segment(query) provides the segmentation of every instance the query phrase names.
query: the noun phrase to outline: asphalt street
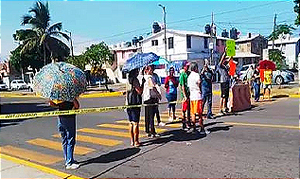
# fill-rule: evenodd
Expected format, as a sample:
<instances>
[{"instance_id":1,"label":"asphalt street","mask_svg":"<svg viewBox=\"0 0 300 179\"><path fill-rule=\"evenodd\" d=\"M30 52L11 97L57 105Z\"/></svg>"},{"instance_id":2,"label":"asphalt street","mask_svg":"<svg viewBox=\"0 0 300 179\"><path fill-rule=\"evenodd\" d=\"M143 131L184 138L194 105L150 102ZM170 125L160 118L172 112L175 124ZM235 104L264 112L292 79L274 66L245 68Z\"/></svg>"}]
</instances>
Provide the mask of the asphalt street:
<instances>
[{"instance_id":1,"label":"asphalt street","mask_svg":"<svg viewBox=\"0 0 300 179\"><path fill-rule=\"evenodd\" d=\"M127 114L123 111L116 111L94 114L77 115L77 133L83 140L77 140L77 146L84 147L82 153L74 155L82 166L76 171L65 170L63 164L62 151L54 146L49 148L51 142L60 142L59 138L55 136L58 132L56 126L56 117L41 118L7 122L1 122L0 135L0 141L1 151L9 155L43 165L54 169L86 178L101 178L105 177L116 178L123 178L127 177L134 178L140 177L157 178L193 177L226 178L232 177L237 178L286 178L299 178L299 99L283 98L272 101L258 103L250 110L220 117L213 121L205 121L206 127L211 133L207 135L193 134L182 131L179 124L170 125L161 128L161 139L149 139L145 137L141 139L143 146L139 148L132 148L129 144L129 138L121 135L127 134L127 124L123 122L127 119ZM1 98L1 113L29 112L51 110L43 99L29 98ZM81 108L93 107L116 106L124 104L124 97L110 97L106 98L88 98L80 99ZM160 107L162 119L166 120L166 104ZM42 159L35 159L30 153L47 155ZM41 146L33 142L44 140L48 141L47 145ZM214 106L218 105L218 97L214 96ZM107 139L112 141L102 143L99 139ZM52 157L52 161L46 162L47 156ZM112 145L115 141L117 145Z\"/></svg>"}]
</instances>

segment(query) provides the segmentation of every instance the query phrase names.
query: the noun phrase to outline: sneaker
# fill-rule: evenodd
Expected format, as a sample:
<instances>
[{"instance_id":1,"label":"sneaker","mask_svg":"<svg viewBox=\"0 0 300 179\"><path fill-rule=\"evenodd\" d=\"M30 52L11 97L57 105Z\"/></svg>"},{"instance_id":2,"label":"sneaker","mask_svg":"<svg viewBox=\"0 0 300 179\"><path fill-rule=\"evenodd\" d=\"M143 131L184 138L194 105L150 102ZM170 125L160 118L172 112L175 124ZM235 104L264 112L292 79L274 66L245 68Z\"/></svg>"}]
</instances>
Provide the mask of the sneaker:
<instances>
[{"instance_id":1,"label":"sneaker","mask_svg":"<svg viewBox=\"0 0 300 179\"><path fill-rule=\"evenodd\" d=\"M210 134L210 131L206 130L202 128L201 127L200 134L202 135L206 134L204 135Z\"/></svg>"},{"instance_id":2,"label":"sneaker","mask_svg":"<svg viewBox=\"0 0 300 179\"><path fill-rule=\"evenodd\" d=\"M173 118L171 117L169 117L168 121L171 122L173 122Z\"/></svg>"},{"instance_id":3,"label":"sneaker","mask_svg":"<svg viewBox=\"0 0 300 179\"><path fill-rule=\"evenodd\" d=\"M161 136L158 134L151 134L151 137L149 138L159 138Z\"/></svg>"},{"instance_id":4,"label":"sneaker","mask_svg":"<svg viewBox=\"0 0 300 179\"><path fill-rule=\"evenodd\" d=\"M73 163L71 164L66 166L66 169L70 170L68 169L73 170L78 169L80 166L81 165Z\"/></svg>"},{"instance_id":5,"label":"sneaker","mask_svg":"<svg viewBox=\"0 0 300 179\"><path fill-rule=\"evenodd\" d=\"M207 115L207 119L214 119L216 118L212 115L208 116Z\"/></svg>"},{"instance_id":6,"label":"sneaker","mask_svg":"<svg viewBox=\"0 0 300 179\"><path fill-rule=\"evenodd\" d=\"M165 123L161 122L157 125L162 127L166 125Z\"/></svg>"}]
</instances>

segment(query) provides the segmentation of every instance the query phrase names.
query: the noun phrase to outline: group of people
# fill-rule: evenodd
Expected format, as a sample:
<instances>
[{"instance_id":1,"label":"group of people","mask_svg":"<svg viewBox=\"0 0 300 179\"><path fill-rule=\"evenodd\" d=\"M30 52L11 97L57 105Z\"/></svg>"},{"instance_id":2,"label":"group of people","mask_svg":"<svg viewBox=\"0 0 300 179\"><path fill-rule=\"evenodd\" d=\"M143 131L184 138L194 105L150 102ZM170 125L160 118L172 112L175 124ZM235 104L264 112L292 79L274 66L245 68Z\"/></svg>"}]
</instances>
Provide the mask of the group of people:
<instances>
[{"instance_id":1,"label":"group of people","mask_svg":"<svg viewBox=\"0 0 300 179\"><path fill-rule=\"evenodd\" d=\"M273 71L267 66L266 65L266 69L263 70L263 73L261 73L259 67L255 68L255 67L253 64L246 72L246 79L248 84L249 84L251 91L254 95L254 99L257 103L259 101L260 97L260 88L262 83L263 91L263 99L270 99L272 84L272 80L273 74L272 76Z\"/></svg>"},{"instance_id":2,"label":"group of people","mask_svg":"<svg viewBox=\"0 0 300 179\"><path fill-rule=\"evenodd\" d=\"M207 60L202 70L200 71L196 62L185 62L178 81L174 75L175 70L173 66L169 68L169 74L165 79L164 86L166 90L166 98L168 102L168 109L169 123L176 119L177 88L179 87L181 92L182 110L182 127L184 130L188 130L192 129L192 133L196 131L197 118L201 134L209 133L204 128L202 112L206 103L208 111L206 117L208 119L214 119L212 111L212 84L214 76L213 71L209 68ZM150 65L145 67L142 72L143 79L142 77L141 83L138 79L139 69L130 70L128 77L128 83L126 102L127 105L136 105L145 104L145 131L148 137L154 138L160 136L155 132L154 118L156 114L158 120L157 125L162 126L166 125L160 120L158 104L162 97L160 89L160 81L158 76L154 73L153 74L154 67ZM230 78L228 68L228 61L223 54L217 69L221 77L221 112L225 113L230 111L227 105L228 102ZM139 136L139 126L141 107L134 106L127 108L128 117L130 122L129 126L129 130L131 138L131 146L140 147Z\"/></svg>"},{"instance_id":3,"label":"group of people","mask_svg":"<svg viewBox=\"0 0 300 179\"><path fill-rule=\"evenodd\" d=\"M179 86L182 105L182 127L185 131L192 129L192 133L196 131L197 118L200 130L200 134L206 134L210 132L204 129L203 118L203 108L207 102L207 109L206 119L213 119L215 118L212 112L212 84L214 76L214 72L209 67L206 59L202 70L200 71L196 62L184 62L178 81L174 75L175 69L172 67L169 68L169 74L166 78L164 84L166 91L166 98L168 101L168 114L170 123L176 119L177 89ZM126 102L129 106L126 111L129 119L129 129L131 144L134 147L139 147L141 144L139 140L139 125L141 109L140 104L145 104L145 131L148 137L153 138L159 137L155 130L154 117L156 116L158 125L162 126L166 125L160 119L158 104L162 97L160 89L161 84L160 79L157 74L153 73L154 67L150 65L143 68L141 83L138 77L139 73L138 69L131 70L128 75L128 80ZM76 132L76 115L60 115L58 118L58 129L61 134L63 151L65 160L65 165L66 169L76 169L80 166L73 156L75 144ZM230 75L229 70L229 63L230 59L226 59L226 53L224 53L217 65L216 71L220 76L219 80L221 90L220 109L220 113L225 114L229 112L228 103L230 85L233 79ZM248 83L255 89L254 95L255 101L259 101L260 91L261 74L258 68L251 67L247 74ZM72 102L62 102L56 103L52 101L49 102L50 106L58 108L60 110L70 110L79 108L79 103L77 99ZM263 73L264 77L263 79L264 94L267 88L270 96L270 92L272 77L272 71L267 68Z\"/></svg>"}]
</instances>

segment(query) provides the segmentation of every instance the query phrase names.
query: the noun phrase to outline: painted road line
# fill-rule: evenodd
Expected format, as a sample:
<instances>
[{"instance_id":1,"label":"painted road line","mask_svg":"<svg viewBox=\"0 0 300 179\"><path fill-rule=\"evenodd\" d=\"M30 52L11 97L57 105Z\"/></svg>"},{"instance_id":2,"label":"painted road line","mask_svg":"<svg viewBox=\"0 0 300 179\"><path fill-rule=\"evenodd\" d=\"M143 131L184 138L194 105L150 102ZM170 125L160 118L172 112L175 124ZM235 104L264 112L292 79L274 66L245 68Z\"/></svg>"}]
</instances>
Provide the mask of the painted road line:
<instances>
[{"instance_id":1,"label":"painted road line","mask_svg":"<svg viewBox=\"0 0 300 179\"><path fill-rule=\"evenodd\" d=\"M161 121L165 123L169 123L171 121L168 121L168 117L162 117L161 115ZM180 116L178 117L177 118L177 119L171 122L181 122L181 118L183 117ZM145 120L145 117L143 116L140 117L142 118L140 119Z\"/></svg>"},{"instance_id":2,"label":"painted road line","mask_svg":"<svg viewBox=\"0 0 300 179\"><path fill-rule=\"evenodd\" d=\"M166 124L165 128L166 127L176 128L181 127L181 124ZM121 124L127 124L130 122L126 120L118 120L120 121L115 121L116 123ZM145 125L145 122L141 121L140 120L139 124L144 125Z\"/></svg>"},{"instance_id":3,"label":"painted road line","mask_svg":"<svg viewBox=\"0 0 300 179\"><path fill-rule=\"evenodd\" d=\"M127 130L129 129L128 125L124 125L108 124L99 124L101 125L96 125L100 127L110 128L119 129L123 129ZM156 130L155 128L156 132L161 133L167 131L166 129L162 129L156 128ZM145 127L139 127L139 130L144 131L145 131Z\"/></svg>"},{"instance_id":4,"label":"painted road line","mask_svg":"<svg viewBox=\"0 0 300 179\"><path fill-rule=\"evenodd\" d=\"M76 140L82 142L90 143L99 145L110 146L110 147L118 145L123 143L122 141L110 139L101 138L88 136L82 135L76 135ZM51 136L56 137L58 138L59 136L60 138L60 134L56 134Z\"/></svg>"},{"instance_id":5,"label":"painted road line","mask_svg":"<svg viewBox=\"0 0 300 179\"><path fill-rule=\"evenodd\" d=\"M129 132L124 132L114 131L108 130L96 129L88 128L85 128L77 130L78 132L82 132L95 134L106 135L120 137L130 138L130 136ZM139 136L141 137L145 137L147 135L140 134Z\"/></svg>"},{"instance_id":6,"label":"painted road line","mask_svg":"<svg viewBox=\"0 0 300 179\"><path fill-rule=\"evenodd\" d=\"M41 164L50 165L58 162L63 160L63 158L62 157L58 157L51 155L44 154L37 152L25 149L15 147L8 145L0 148L1 152L2 153L20 158L27 160L36 162Z\"/></svg>"},{"instance_id":7,"label":"painted road line","mask_svg":"<svg viewBox=\"0 0 300 179\"><path fill-rule=\"evenodd\" d=\"M105 97L112 97L123 96L123 92L111 92L107 93L96 93L84 94L80 95L80 98L90 98Z\"/></svg>"},{"instance_id":8,"label":"painted road line","mask_svg":"<svg viewBox=\"0 0 300 179\"><path fill-rule=\"evenodd\" d=\"M37 164L27 161L17 158L7 155L0 153L0 158L1 158L12 161L12 162L23 165L33 168L37 169L43 172L57 176L61 178L76 179L84 179L70 174L69 174L47 167Z\"/></svg>"},{"instance_id":9,"label":"painted road line","mask_svg":"<svg viewBox=\"0 0 300 179\"><path fill-rule=\"evenodd\" d=\"M247 123L231 122L224 122L224 124L231 125L247 126L262 127L278 128L294 129L295 129L299 130L300 129L299 126L282 125L277 125L267 124L251 123Z\"/></svg>"},{"instance_id":10,"label":"painted road line","mask_svg":"<svg viewBox=\"0 0 300 179\"><path fill-rule=\"evenodd\" d=\"M43 147L55 150L62 151L62 144L59 142L49 140L38 138L35 139L27 141L26 142L31 144L34 145ZM84 155L94 151L96 150L90 148L78 146L79 145L75 145L75 148L74 153L77 155Z\"/></svg>"}]
</instances>

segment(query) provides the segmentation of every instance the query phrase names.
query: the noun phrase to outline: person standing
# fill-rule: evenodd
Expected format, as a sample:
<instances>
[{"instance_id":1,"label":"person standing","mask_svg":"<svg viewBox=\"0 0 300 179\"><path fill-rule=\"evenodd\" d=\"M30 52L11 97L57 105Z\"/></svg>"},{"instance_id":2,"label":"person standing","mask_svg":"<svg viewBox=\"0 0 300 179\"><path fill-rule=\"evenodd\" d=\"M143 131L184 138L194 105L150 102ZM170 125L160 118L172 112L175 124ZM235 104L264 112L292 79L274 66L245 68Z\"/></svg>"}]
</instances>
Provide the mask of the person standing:
<instances>
[{"instance_id":1,"label":"person standing","mask_svg":"<svg viewBox=\"0 0 300 179\"><path fill-rule=\"evenodd\" d=\"M202 71L200 75L201 81L202 101L203 99L202 109L204 109L206 101L207 103L207 108L208 110L207 115L207 119L214 119L214 117L212 113L212 88L213 74L212 70L208 67L208 63L207 62L204 66Z\"/></svg>"},{"instance_id":2,"label":"person standing","mask_svg":"<svg viewBox=\"0 0 300 179\"><path fill-rule=\"evenodd\" d=\"M266 68L264 71L264 75L263 88L264 89L263 92L263 97L265 100L266 90L268 90L268 98L266 99L270 99L271 94L272 80L272 72L274 72L270 69L269 68L267 65Z\"/></svg>"},{"instance_id":3,"label":"person standing","mask_svg":"<svg viewBox=\"0 0 300 179\"><path fill-rule=\"evenodd\" d=\"M198 67L197 63L193 62L191 64L191 72L189 76L187 81L190 93L190 111L192 120L193 132L197 131L196 130L196 115L199 116L199 120L200 134L205 133L204 128L202 116L202 107L201 90L200 86L201 82L200 76L199 74Z\"/></svg>"},{"instance_id":4,"label":"person standing","mask_svg":"<svg viewBox=\"0 0 300 179\"><path fill-rule=\"evenodd\" d=\"M162 122L160 116L159 112L159 108L158 105L157 105L154 112L154 116L156 116L157 121L157 125L160 126L165 126L165 123ZM160 87L161 86L161 82L160 78L157 74L153 72L153 76L156 84ZM152 68L154 69L153 65ZM158 102L159 101L155 102L158 103Z\"/></svg>"},{"instance_id":5,"label":"person standing","mask_svg":"<svg viewBox=\"0 0 300 179\"><path fill-rule=\"evenodd\" d=\"M254 94L254 98L256 102L258 102L260 97L260 73L258 69L257 68L254 70L253 79Z\"/></svg>"},{"instance_id":6,"label":"person standing","mask_svg":"<svg viewBox=\"0 0 300 179\"><path fill-rule=\"evenodd\" d=\"M181 93L182 103L182 118L183 116L182 123L182 128L185 129L188 127L190 127L190 95L188 86L187 82L190 72L188 71L190 64L189 62L185 61L183 65L183 69L181 73L180 74L179 81Z\"/></svg>"},{"instance_id":7,"label":"person standing","mask_svg":"<svg viewBox=\"0 0 300 179\"><path fill-rule=\"evenodd\" d=\"M73 115L59 115L58 118L58 131L60 132L62 141L62 146L65 162L65 168L68 169L76 169L80 167L80 165L74 159L73 152L74 154L74 149L76 141L76 116L75 114ZM59 110L66 110L79 109L79 103L77 99L73 99L75 100L72 102L65 101L57 104L52 101L49 101L50 106L54 107L58 107Z\"/></svg>"},{"instance_id":8,"label":"person standing","mask_svg":"<svg viewBox=\"0 0 300 179\"><path fill-rule=\"evenodd\" d=\"M176 108L176 103L173 102L176 102L177 100L177 92L178 82L174 76L175 71L174 67L170 67L169 72L169 76L166 77L165 82L166 93L166 97L169 103L168 106L168 110L169 122L173 122L171 121L176 120L175 110ZM171 117L171 113L172 111L172 115ZM173 103L171 103L172 101Z\"/></svg>"},{"instance_id":9,"label":"person standing","mask_svg":"<svg viewBox=\"0 0 300 179\"><path fill-rule=\"evenodd\" d=\"M228 103L229 93L230 83L230 79L229 72L228 74L229 69L227 65L228 63L226 60L226 49L222 56L216 70L220 74L220 78L219 83L220 81L221 94L220 107L220 111L223 115L226 111L227 114L229 112Z\"/></svg>"},{"instance_id":10,"label":"person standing","mask_svg":"<svg viewBox=\"0 0 300 179\"><path fill-rule=\"evenodd\" d=\"M129 72L129 74L128 81L131 87L129 91L127 93L127 104L130 105L138 105L142 104L142 98L141 94L143 93L143 86L145 82L145 79L143 78L141 86L140 84L138 78L137 80L138 73L138 69L135 69ZM133 108L127 108L127 112L129 119L130 124L129 125L129 130L131 141L131 146L138 147L140 146L139 137L139 123L140 117L141 107L135 107Z\"/></svg>"},{"instance_id":11,"label":"person standing","mask_svg":"<svg viewBox=\"0 0 300 179\"><path fill-rule=\"evenodd\" d=\"M254 89L253 84L253 78L254 70L255 70L253 65L251 65L246 72L246 76L247 82L249 86L251 93L252 95L253 93L253 87Z\"/></svg>"},{"instance_id":12,"label":"person standing","mask_svg":"<svg viewBox=\"0 0 300 179\"><path fill-rule=\"evenodd\" d=\"M156 104L160 99L161 101L161 94L160 90L153 77L153 70L152 66L146 66L145 69L145 76L144 74L145 81L144 85L143 100L145 105L146 103L145 110L145 132L147 133L148 137L154 138L155 137L159 137L159 135L155 133L154 118L154 112L157 105L153 105Z\"/></svg>"}]
</instances>

